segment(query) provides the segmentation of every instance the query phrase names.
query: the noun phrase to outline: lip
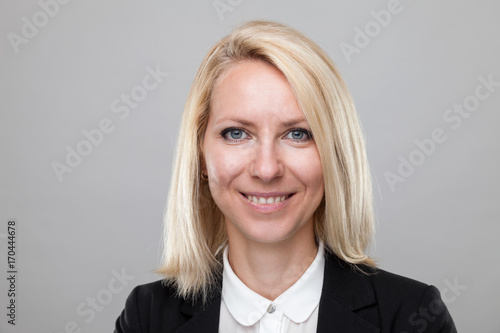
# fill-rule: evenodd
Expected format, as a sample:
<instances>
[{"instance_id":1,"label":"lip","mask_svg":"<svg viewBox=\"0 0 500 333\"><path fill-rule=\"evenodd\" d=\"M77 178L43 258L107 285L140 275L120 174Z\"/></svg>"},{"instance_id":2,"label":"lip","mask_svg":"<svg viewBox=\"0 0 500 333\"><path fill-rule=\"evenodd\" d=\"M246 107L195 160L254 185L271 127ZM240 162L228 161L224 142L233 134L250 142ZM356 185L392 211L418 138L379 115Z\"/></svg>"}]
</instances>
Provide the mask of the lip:
<instances>
[{"instance_id":1,"label":"lip","mask_svg":"<svg viewBox=\"0 0 500 333\"><path fill-rule=\"evenodd\" d=\"M280 210L288 204L291 197L293 197L295 193L285 192L268 192L264 193L260 192L240 192L241 197L252 210L262 213L273 213ZM265 198L276 197L281 197L285 196L285 200L277 203L263 204L255 203L247 198L249 196L253 196Z\"/></svg>"},{"instance_id":2,"label":"lip","mask_svg":"<svg viewBox=\"0 0 500 333\"><path fill-rule=\"evenodd\" d=\"M294 194L293 192L249 192L240 192L242 195L247 196L254 196L267 198L272 197L290 196Z\"/></svg>"}]
</instances>

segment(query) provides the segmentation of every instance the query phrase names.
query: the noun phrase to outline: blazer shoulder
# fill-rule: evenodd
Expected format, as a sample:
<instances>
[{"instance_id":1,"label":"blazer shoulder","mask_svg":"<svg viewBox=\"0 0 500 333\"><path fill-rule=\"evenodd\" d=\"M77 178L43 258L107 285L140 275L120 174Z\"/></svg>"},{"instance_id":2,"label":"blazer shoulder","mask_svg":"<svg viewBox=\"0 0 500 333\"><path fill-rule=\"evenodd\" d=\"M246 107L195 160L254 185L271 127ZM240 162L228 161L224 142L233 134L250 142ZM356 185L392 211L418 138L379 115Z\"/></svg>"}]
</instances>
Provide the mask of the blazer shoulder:
<instances>
[{"instance_id":1,"label":"blazer shoulder","mask_svg":"<svg viewBox=\"0 0 500 333\"><path fill-rule=\"evenodd\" d=\"M381 309L387 309L416 308L424 295L429 285L421 282L366 265L355 265L347 263L335 256L332 255L327 258L325 269L325 276L323 293L332 297L354 310L378 303Z\"/></svg>"},{"instance_id":2,"label":"blazer shoulder","mask_svg":"<svg viewBox=\"0 0 500 333\"><path fill-rule=\"evenodd\" d=\"M406 277L377 268L373 270L373 272L368 274L376 291L381 292L390 293L403 298L413 298L423 293L429 286L428 284Z\"/></svg>"},{"instance_id":3,"label":"blazer shoulder","mask_svg":"<svg viewBox=\"0 0 500 333\"><path fill-rule=\"evenodd\" d=\"M175 288L164 283L163 280L153 282L137 286L132 290L126 301L125 307L121 314L116 321L115 333L128 332L147 332L170 331L184 322L183 318L179 313L185 301L177 295Z\"/></svg>"},{"instance_id":4,"label":"blazer shoulder","mask_svg":"<svg viewBox=\"0 0 500 333\"><path fill-rule=\"evenodd\" d=\"M175 288L166 284L164 280L158 280L156 281L136 286L131 293L134 294L135 292L136 297L143 301L155 299L159 297L168 299L173 297L177 297Z\"/></svg>"},{"instance_id":5,"label":"blazer shoulder","mask_svg":"<svg viewBox=\"0 0 500 333\"><path fill-rule=\"evenodd\" d=\"M389 321L393 325L403 327L409 331L415 331L456 332L456 328L449 312L441 297L439 290L434 286L406 277L379 269L377 269L375 274L370 277L377 300L381 315L381 321L388 325Z\"/></svg>"},{"instance_id":6,"label":"blazer shoulder","mask_svg":"<svg viewBox=\"0 0 500 333\"><path fill-rule=\"evenodd\" d=\"M349 305L352 309L374 303L375 300L388 299L395 303L404 302L411 300L418 302L429 285L403 276L388 272L382 269L364 265L356 265L350 264L333 255L329 255L326 259L324 289L323 291L345 304Z\"/></svg>"},{"instance_id":7,"label":"blazer shoulder","mask_svg":"<svg viewBox=\"0 0 500 333\"><path fill-rule=\"evenodd\" d=\"M379 328L381 332L450 332L457 332L453 321L436 287L396 274L388 272L382 269L363 265L355 266L346 262L333 255L327 256L323 292L324 305L329 305L327 312L331 316L331 310L337 304L341 304L364 320ZM330 302L333 298L337 303Z\"/></svg>"}]
</instances>

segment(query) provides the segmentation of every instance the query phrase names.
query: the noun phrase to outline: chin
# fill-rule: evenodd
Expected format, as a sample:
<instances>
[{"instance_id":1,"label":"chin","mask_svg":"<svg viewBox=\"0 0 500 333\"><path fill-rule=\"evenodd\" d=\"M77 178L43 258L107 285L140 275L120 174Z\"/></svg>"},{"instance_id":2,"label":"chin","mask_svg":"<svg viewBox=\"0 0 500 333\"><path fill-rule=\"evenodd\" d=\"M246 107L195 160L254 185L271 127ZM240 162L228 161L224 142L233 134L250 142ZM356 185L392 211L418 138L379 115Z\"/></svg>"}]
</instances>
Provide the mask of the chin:
<instances>
[{"instance_id":1,"label":"chin","mask_svg":"<svg viewBox=\"0 0 500 333\"><path fill-rule=\"evenodd\" d=\"M243 230L239 229L238 232L240 236L250 241L269 245L295 239L298 234L303 231L305 225L298 228L295 228L291 226L288 226L284 228L281 226L275 225L271 222L261 222L258 224L265 224L264 226Z\"/></svg>"}]
</instances>

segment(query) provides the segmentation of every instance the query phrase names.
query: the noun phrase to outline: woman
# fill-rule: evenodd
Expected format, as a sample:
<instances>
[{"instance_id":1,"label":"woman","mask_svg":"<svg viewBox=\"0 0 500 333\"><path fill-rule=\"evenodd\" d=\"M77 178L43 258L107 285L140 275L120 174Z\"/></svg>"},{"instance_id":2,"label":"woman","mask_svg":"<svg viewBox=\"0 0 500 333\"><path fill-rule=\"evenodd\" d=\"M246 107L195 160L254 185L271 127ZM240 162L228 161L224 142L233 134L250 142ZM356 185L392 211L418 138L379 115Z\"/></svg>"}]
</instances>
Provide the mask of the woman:
<instances>
[{"instance_id":1,"label":"woman","mask_svg":"<svg viewBox=\"0 0 500 333\"><path fill-rule=\"evenodd\" d=\"M363 138L352 101L343 81L326 53L306 37L289 27L272 22L252 21L239 27L213 47L204 60L194 81L184 112L165 221L164 264L159 270L165 280L137 287L132 292L121 315L116 322L116 332L456 332L455 326L436 288L377 269L373 260L365 253L373 232L371 185Z\"/></svg>"}]
</instances>

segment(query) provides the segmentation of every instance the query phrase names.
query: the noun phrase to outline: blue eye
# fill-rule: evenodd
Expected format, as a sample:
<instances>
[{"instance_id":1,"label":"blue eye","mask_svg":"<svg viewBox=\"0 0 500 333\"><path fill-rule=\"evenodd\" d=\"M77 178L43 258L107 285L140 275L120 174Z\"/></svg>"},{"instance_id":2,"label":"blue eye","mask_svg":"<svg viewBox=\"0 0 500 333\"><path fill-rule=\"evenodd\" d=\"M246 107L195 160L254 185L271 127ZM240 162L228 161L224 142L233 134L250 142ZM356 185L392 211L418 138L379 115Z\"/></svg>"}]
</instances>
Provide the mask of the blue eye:
<instances>
[{"instance_id":1,"label":"blue eye","mask_svg":"<svg viewBox=\"0 0 500 333\"><path fill-rule=\"evenodd\" d=\"M238 128L227 128L221 132L222 137L226 140L238 140L247 138L248 136L242 129Z\"/></svg>"},{"instance_id":2,"label":"blue eye","mask_svg":"<svg viewBox=\"0 0 500 333\"><path fill-rule=\"evenodd\" d=\"M233 130L229 132L230 137L233 139L241 139L243 135L243 132L240 130Z\"/></svg>"},{"instance_id":3,"label":"blue eye","mask_svg":"<svg viewBox=\"0 0 500 333\"><path fill-rule=\"evenodd\" d=\"M312 135L311 132L305 129L292 129L287 133L286 138L298 141L306 141L312 139Z\"/></svg>"}]
</instances>

